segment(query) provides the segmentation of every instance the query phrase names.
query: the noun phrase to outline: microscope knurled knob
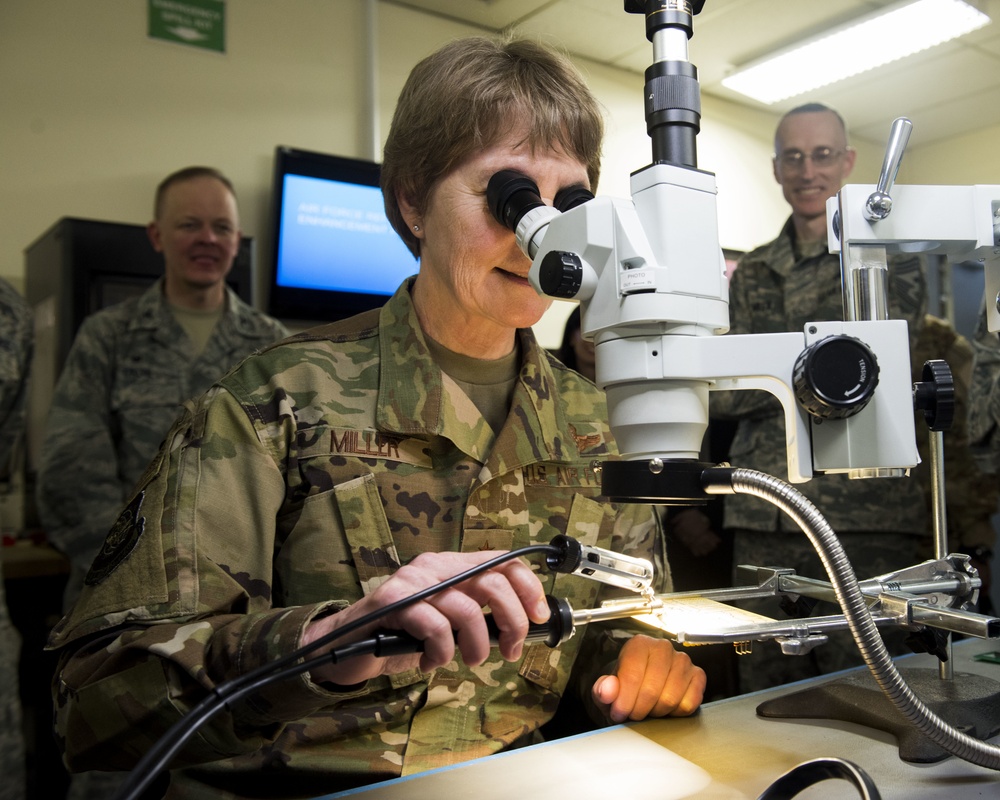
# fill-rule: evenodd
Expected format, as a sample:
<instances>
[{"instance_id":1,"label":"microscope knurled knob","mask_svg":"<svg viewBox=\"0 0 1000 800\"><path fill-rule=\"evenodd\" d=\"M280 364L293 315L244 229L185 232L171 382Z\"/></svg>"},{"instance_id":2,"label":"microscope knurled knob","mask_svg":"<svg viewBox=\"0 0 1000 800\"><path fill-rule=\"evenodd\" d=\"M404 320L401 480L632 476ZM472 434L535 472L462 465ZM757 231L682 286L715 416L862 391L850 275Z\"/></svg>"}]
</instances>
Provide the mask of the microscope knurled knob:
<instances>
[{"instance_id":1,"label":"microscope knurled knob","mask_svg":"<svg viewBox=\"0 0 1000 800\"><path fill-rule=\"evenodd\" d=\"M955 416L955 389L952 371L946 361L939 359L933 359L924 363L922 370L922 381L913 385L915 408L922 411L928 427L933 431L944 431L950 429Z\"/></svg>"},{"instance_id":2,"label":"microscope knurled knob","mask_svg":"<svg viewBox=\"0 0 1000 800\"><path fill-rule=\"evenodd\" d=\"M800 353L793 370L793 387L797 401L811 415L820 419L844 419L860 412L870 402L878 383L879 369L875 355L865 343L854 337L843 335L832 335L812 344Z\"/></svg>"},{"instance_id":3,"label":"microscope knurled knob","mask_svg":"<svg viewBox=\"0 0 1000 800\"><path fill-rule=\"evenodd\" d=\"M574 298L582 285L583 273L582 261L575 253L562 251L551 251L545 254L539 267L539 284L543 292L548 296L559 298Z\"/></svg>"}]
</instances>

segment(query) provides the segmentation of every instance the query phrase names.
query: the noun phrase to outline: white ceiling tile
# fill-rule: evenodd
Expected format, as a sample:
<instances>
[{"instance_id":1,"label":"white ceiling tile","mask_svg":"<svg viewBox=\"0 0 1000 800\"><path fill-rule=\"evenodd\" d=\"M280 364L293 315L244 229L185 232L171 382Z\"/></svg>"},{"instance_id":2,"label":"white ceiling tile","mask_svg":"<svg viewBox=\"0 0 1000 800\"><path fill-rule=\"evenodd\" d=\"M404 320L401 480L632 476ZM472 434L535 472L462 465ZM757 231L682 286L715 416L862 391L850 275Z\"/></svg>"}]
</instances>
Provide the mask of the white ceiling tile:
<instances>
[{"instance_id":1,"label":"white ceiling tile","mask_svg":"<svg viewBox=\"0 0 1000 800\"><path fill-rule=\"evenodd\" d=\"M845 115L855 136L869 138L868 132L873 126L880 132L872 139L879 142L886 137L890 122L898 116L907 116L913 119L918 114L952 101L968 99L1000 87L1000 63L993 57L968 48L958 48L933 58L927 57L912 64L899 63L889 66L876 78L863 83L847 81L785 103L794 105L814 98L837 108ZM928 143L940 137L931 131L918 129L916 123L911 139L912 146ZM958 118L944 126L937 122L932 129L962 129L975 119Z\"/></svg>"},{"instance_id":2,"label":"white ceiling tile","mask_svg":"<svg viewBox=\"0 0 1000 800\"><path fill-rule=\"evenodd\" d=\"M540 0L388 0L392 4L430 12L495 30L499 30L536 12L542 7L549 4Z\"/></svg>"},{"instance_id":3,"label":"white ceiling tile","mask_svg":"<svg viewBox=\"0 0 1000 800\"><path fill-rule=\"evenodd\" d=\"M615 15L608 14L610 4L606 1L602 7L589 3L560 0L542 7L531 19L528 26L533 33L545 39L557 41L568 51L602 63L612 63L621 53L630 51L637 46L647 44L644 33L644 23L641 16L626 14L621 7Z\"/></svg>"},{"instance_id":4,"label":"white ceiling tile","mask_svg":"<svg viewBox=\"0 0 1000 800\"><path fill-rule=\"evenodd\" d=\"M950 100L907 114L914 124L909 146L918 147L955 138L980 129L1000 125L1000 88L980 92L975 95ZM878 123L855 131L859 137L876 142L885 142L888 136L889 126ZM987 183L1000 182L1000 156L989 164L984 164L984 176L980 182Z\"/></svg>"},{"instance_id":5,"label":"white ceiling tile","mask_svg":"<svg viewBox=\"0 0 1000 800\"><path fill-rule=\"evenodd\" d=\"M897 0L707 0L703 11L694 18L694 35L689 47L691 61L698 67L702 91L750 108L778 113L815 96L838 108L850 122L855 136L881 143L894 117L903 114L923 120L919 138L930 142L995 125L996 91L1000 85L1000 0L977 0L976 4L997 21L960 40L883 68L879 73L864 75L806 96L767 106L724 89L718 82L737 65L890 5ZM641 74L653 60L641 15L625 14L622 0L382 0L435 13L495 31L514 24L521 33L555 42L575 55Z\"/></svg>"}]
</instances>

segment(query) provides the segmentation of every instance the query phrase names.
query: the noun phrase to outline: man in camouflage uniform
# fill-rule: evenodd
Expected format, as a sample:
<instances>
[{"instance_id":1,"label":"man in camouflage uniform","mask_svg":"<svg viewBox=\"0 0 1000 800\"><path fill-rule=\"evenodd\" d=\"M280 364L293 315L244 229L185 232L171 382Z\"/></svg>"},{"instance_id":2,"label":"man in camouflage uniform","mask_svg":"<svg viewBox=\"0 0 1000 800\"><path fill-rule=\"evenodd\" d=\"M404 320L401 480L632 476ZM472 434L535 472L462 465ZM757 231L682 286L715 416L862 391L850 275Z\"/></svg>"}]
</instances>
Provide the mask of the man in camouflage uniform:
<instances>
[{"instance_id":1,"label":"man in camouflage uniform","mask_svg":"<svg viewBox=\"0 0 1000 800\"><path fill-rule=\"evenodd\" d=\"M615 454L602 393L541 349L529 329L551 301L537 296L523 277L529 265L508 230L491 217L485 199L486 181L501 165L533 176L545 198L573 185L596 185L602 128L599 108L572 65L536 44L478 39L454 41L416 66L404 88L385 149L383 185L390 221L420 258L420 270L381 309L301 334L241 363L178 420L95 560L77 606L52 634L51 646L64 649L56 685L57 728L71 769L130 767L171 724L221 682L264 665L378 610L386 615L341 639L352 644L379 627L402 630L423 641L423 653L343 658L259 691L203 725L172 764L170 797L307 797L463 761L534 741L560 703L588 703L602 722L692 713L701 701L705 676L665 640L592 624L558 648L524 643L528 621L546 621L545 593L567 598L575 608L589 607L608 593L585 576L549 574L538 558L511 560L404 609L397 603L508 550L548 543L558 534L656 561L657 590L670 587L657 518L647 505L614 506L603 498L591 461ZM490 648L482 618L487 606L500 627L498 647Z\"/></svg>"},{"instance_id":2,"label":"man in camouflage uniform","mask_svg":"<svg viewBox=\"0 0 1000 800\"><path fill-rule=\"evenodd\" d=\"M50 541L68 556L71 568L63 602L67 609L76 601L86 574L109 529L187 399L201 393L238 361L289 333L281 323L249 307L224 283L236 257L241 236L236 197L229 179L211 167L190 167L171 174L156 189L153 220L147 228L152 246L164 255L165 275L139 297L93 314L81 324L57 384L47 423L37 487L38 513ZM110 796L120 781L120 776L95 773L73 776L69 794L72 800Z\"/></svg>"},{"instance_id":3,"label":"man in camouflage uniform","mask_svg":"<svg viewBox=\"0 0 1000 800\"><path fill-rule=\"evenodd\" d=\"M8 479L14 452L23 431L25 393L31 357L33 330L31 308L7 281L0 279L0 482ZM21 800L25 795L25 755L22 735L18 672L20 638L9 617L4 595L3 581L0 579L0 776L0 800ZM4 521L0 519L0 528L4 528Z\"/></svg>"},{"instance_id":4,"label":"man in camouflage uniform","mask_svg":"<svg viewBox=\"0 0 1000 800\"><path fill-rule=\"evenodd\" d=\"M969 407L969 433L981 466L993 473L1000 472L1000 338L997 333L988 331L985 307L981 311L972 344L974 352L974 358Z\"/></svg>"},{"instance_id":5,"label":"man in camouflage uniform","mask_svg":"<svg viewBox=\"0 0 1000 800\"><path fill-rule=\"evenodd\" d=\"M283 325L247 306L224 284L238 250L240 235L236 197L229 180L213 168L193 167L169 175L157 189L153 220L148 229L152 246L164 255L165 275L141 296L96 313L82 323L56 387L48 420L38 478L37 501L41 521L51 542L69 557L72 567L65 598L67 609L78 595L85 575L108 530L187 398L200 394L231 367L251 353L288 334Z\"/></svg>"},{"instance_id":6,"label":"man in camouflage uniform","mask_svg":"<svg viewBox=\"0 0 1000 800\"><path fill-rule=\"evenodd\" d=\"M969 396L968 433L978 465L989 477L995 488L1000 470L1000 409L1000 340L997 333L988 331L984 305L972 342L974 354L972 375ZM994 539L974 543L979 544L978 553L980 559L988 567L993 554Z\"/></svg>"},{"instance_id":7,"label":"man in camouflage uniform","mask_svg":"<svg viewBox=\"0 0 1000 800\"><path fill-rule=\"evenodd\" d=\"M744 255L732 276L730 286L731 334L801 331L807 321L844 319L839 257L829 253L826 238L825 200L837 193L853 167L856 153L848 146L845 126L838 113L816 103L793 109L781 119L775 137L774 173L793 212L777 239ZM818 476L797 488L813 502L830 523L862 578L917 562L919 544L927 528L924 495L916 478L852 480L840 474ZM809 577L827 577L809 541L794 522L773 505L752 496L738 495L724 498L724 526L734 532L734 563L791 568ZM787 470L783 417L779 401L765 392L712 393L712 415L740 420L730 450L730 463L785 478ZM836 637L804 656L784 656L773 643L757 644L752 654L739 658L740 688L745 693L862 663L850 635ZM891 258L889 277L890 317L908 320L912 346L920 332L926 304L925 280L918 258ZM774 601L752 604L753 610L778 618L784 616Z\"/></svg>"},{"instance_id":8,"label":"man in camouflage uniform","mask_svg":"<svg viewBox=\"0 0 1000 800\"><path fill-rule=\"evenodd\" d=\"M970 445L969 418L974 351L972 344L946 321L927 314L918 339L911 351L912 375L914 382L922 380L922 366L929 359L944 359L950 367L954 381L955 415L952 426L943 435L945 486L945 503L949 551L970 555L983 583L979 596L978 609L983 613L993 613L989 598L991 587L990 561L995 538L991 518L997 509L999 489L995 474L978 462ZM930 447L926 423L922 422L922 412L918 415L917 442L922 462L914 472L923 487L927 499L929 534L933 534L930 476ZM926 558L933 557L933 539L928 537L923 549Z\"/></svg>"}]
</instances>

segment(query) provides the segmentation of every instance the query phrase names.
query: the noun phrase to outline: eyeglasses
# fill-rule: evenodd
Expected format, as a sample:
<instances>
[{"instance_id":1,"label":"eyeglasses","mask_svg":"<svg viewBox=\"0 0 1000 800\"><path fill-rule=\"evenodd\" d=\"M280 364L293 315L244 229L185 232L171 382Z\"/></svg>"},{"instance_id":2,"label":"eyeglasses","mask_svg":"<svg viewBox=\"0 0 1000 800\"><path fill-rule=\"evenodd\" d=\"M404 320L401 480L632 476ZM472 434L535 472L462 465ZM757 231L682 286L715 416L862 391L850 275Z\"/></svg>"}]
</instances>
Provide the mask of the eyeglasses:
<instances>
[{"instance_id":1,"label":"eyeglasses","mask_svg":"<svg viewBox=\"0 0 1000 800\"><path fill-rule=\"evenodd\" d=\"M800 171L804 169L806 160L809 159L816 168L821 169L831 166L839 160L844 154L845 150L834 150L828 147L821 147L816 149L810 154L794 149L784 151L777 156L778 162L782 168L791 171Z\"/></svg>"}]
</instances>

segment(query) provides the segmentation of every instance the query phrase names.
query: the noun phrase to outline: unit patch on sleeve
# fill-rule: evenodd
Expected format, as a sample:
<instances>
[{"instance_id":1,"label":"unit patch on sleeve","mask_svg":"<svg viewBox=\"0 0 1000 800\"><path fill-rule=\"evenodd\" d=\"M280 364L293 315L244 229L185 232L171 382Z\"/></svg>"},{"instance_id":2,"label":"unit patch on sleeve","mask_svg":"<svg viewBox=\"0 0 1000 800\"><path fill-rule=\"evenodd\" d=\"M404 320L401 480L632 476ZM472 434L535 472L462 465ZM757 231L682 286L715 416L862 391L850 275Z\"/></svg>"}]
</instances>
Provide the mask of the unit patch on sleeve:
<instances>
[{"instance_id":1,"label":"unit patch on sleeve","mask_svg":"<svg viewBox=\"0 0 1000 800\"><path fill-rule=\"evenodd\" d=\"M145 519L140 513L145 491L140 491L121 513L111 528L85 579L85 585L95 586L101 583L125 561L134 549L142 535L144 530Z\"/></svg>"}]
</instances>

